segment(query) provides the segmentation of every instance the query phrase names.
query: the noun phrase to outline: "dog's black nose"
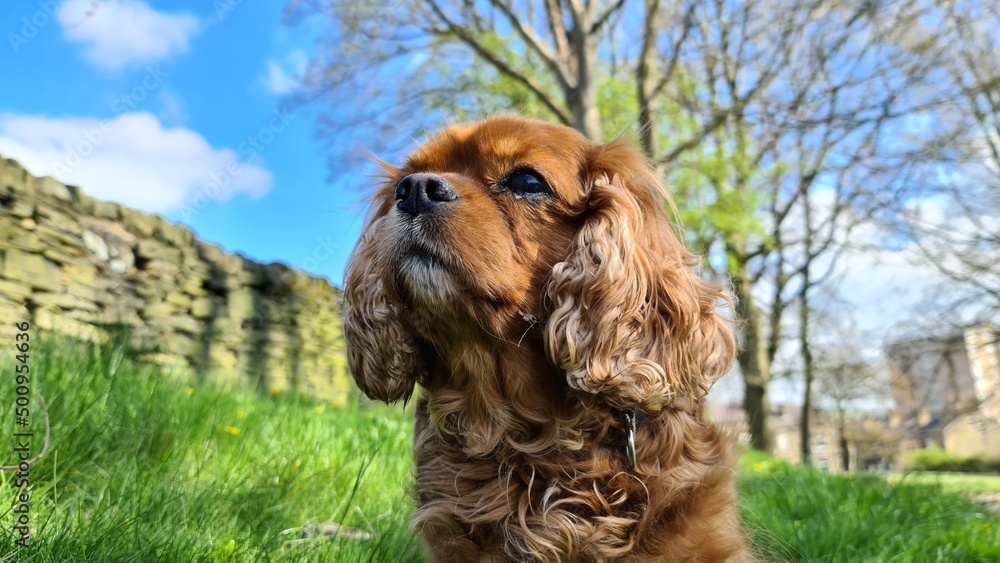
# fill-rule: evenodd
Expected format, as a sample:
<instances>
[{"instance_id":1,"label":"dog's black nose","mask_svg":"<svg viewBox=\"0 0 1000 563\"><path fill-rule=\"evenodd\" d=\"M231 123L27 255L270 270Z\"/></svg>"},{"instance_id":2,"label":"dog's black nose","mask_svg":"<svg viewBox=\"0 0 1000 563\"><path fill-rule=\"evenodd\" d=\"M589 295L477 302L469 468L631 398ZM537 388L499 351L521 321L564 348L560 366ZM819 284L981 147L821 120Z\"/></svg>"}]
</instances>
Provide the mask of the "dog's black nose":
<instances>
[{"instance_id":1,"label":"dog's black nose","mask_svg":"<svg viewBox=\"0 0 1000 563\"><path fill-rule=\"evenodd\" d=\"M399 210L411 215L415 216L432 210L440 204L453 201L458 198L458 194L452 184L440 175L428 173L414 173L403 178L395 187L394 198L399 202L397 206Z\"/></svg>"}]
</instances>

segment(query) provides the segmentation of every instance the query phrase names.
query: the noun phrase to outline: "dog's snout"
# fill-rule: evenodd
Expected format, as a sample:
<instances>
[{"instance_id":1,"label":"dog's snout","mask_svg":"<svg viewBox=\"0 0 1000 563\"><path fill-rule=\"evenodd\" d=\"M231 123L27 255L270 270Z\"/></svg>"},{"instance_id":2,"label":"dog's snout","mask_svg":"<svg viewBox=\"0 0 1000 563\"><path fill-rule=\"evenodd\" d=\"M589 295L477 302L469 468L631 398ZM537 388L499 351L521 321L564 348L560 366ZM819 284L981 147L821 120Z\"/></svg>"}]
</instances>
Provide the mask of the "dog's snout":
<instances>
[{"instance_id":1,"label":"dog's snout","mask_svg":"<svg viewBox=\"0 0 1000 563\"><path fill-rule=\"evenodd\" d=\"M440 175L428 173L414 173L403 178L395 187L394 197L398 202L397 206L399 210L414 216L430 211L442 203L452 202L458 198L458 194L453 185L446 179Z\"/></svg>"}]
</instances>

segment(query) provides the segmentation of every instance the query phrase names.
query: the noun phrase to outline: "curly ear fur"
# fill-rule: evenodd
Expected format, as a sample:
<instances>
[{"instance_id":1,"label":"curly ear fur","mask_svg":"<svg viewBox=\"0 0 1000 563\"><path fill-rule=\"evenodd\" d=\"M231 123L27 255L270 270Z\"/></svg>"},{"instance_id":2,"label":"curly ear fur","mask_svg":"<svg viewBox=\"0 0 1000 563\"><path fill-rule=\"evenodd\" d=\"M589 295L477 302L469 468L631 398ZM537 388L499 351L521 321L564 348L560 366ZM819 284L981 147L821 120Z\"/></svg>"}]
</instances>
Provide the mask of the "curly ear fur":
<instances>
[{"instance_id":1,"label":"curly ear fur","mask_svg":"<svg viewBox=\"0 0 1000 563\"><path fill-rule=\"evenodd\" d=\"M716 311L717 301L726 297L721 286L701 279L691 269L700 262L681 245L663 210L665 191L646 161L621 143L601 147L590 163L590 196L585 220L566 259L554 266L546 294L553 307L546 326L546 344L550 358L566 372L570 387L596 395L617 409L637 406L651 413L672 405L676 398L700 396L717 377L728 371L734 360L735 342L729 325Z\"/></svg>"},{"instance_id":2,"label":"curly ear fur","mask_svg":"<svg viewBox=\"0 0 1000 563\"><path fill-rule=\"evenodd\" d=\"M349 368L359 388L370 398L386 402L407 401L412 394L418 374L422 372L421 356L413 337L400 321L398 307L389 300L383 280L386 271L385 258L389 253L377 245L387 237L375 236L375 225L370 224L349 261L345 277L344 308L344 328Z\"/></svg>"}]
</instances>

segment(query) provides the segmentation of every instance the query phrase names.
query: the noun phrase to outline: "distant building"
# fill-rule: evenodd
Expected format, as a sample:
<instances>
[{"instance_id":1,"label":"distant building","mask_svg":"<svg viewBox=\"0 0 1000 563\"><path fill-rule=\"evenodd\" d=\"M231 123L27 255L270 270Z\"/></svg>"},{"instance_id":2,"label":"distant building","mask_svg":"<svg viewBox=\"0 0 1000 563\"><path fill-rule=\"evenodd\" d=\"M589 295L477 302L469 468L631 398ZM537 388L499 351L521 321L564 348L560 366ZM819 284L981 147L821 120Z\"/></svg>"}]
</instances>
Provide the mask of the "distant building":
<instances>
[{"instance_id":1,"label":"distant building","mask_svg":"<svg viewBox=\"0 0 1000 563\"><path fill-rule=\"evenodd\" d=\"M815 408L812 412L811 423L810 449L813 466L833 472L842 471L841 450L834 415ZM800 423L802 408L795 405L772 405L771 414L774 432L775 457L796 463L802 463ZM749 446L749 437L745 412L740 402L709 403L709 412L715 424L741 444ZM850 469L854 470L856 464L852 446L849 444Z\"/></svg>"},{"instance_id":2,"label":"distant building","mask_svg":"<svg viewBox=\"0 0 1000 563\"><path fill-rule=\"evenodd\" d=\"M891 418L891 425L906 436L901 449L912 449L936 446L959 455L1000 455L1000 335L993 324L978 324L944 337L915 339L895 342L887 346L886 351L893 397L896 405Z\"/></svg>"},{"instance_id":3,"label":"distant building","mask_svg":"<svg viewBox=\"0 0 1000 563\"><path fill-rule=\"evenodd\" d=\"M813 408L810 419L810 449L811 463L816 467L833 472L843 471L842 452L834 414ZM775 435L775 455L780 458L797 463L802 463L801 440L801 424L802 408L797 405L780 405L774 409L773 424ZM847 445L849 464L848 470L854 470L856 465L851 445Z\"/></svg>"}]
</instances>

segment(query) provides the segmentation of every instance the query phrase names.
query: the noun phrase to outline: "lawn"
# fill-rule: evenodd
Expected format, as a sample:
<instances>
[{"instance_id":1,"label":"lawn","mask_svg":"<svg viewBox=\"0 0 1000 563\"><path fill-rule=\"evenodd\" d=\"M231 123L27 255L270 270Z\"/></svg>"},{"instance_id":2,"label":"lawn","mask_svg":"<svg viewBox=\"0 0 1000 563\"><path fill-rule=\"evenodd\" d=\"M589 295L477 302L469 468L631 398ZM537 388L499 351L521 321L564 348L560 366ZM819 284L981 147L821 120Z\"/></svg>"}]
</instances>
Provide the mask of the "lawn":
<instances>
[{"instance_id":1,"label":"lawn","mask_svg":"<svg viewBox=\"0 0 1000 563\"><path fill-rule=\"evenodd\" d=\"M757 452L750 452L740 458L740 494L744 523L761 556L770 561L939 561L943 562L1000 561L1000 515L987 511L936 481L925 479L888 479L876 474L835 475L773 459Z\"/></svg>"},{"instance_id":2,"label":"lawn","mask_svg":"<svg viewBox=\"0 0 1000 563\"><path fill-rule=\"evenodd\" d=\"M31 547L15 547L14 472L0 472L0 508L0 560L37 561L422 561L419 543L408 533L411 428L409 412L372 406L335 409L305 398L287 395L263 397L248 391L187 383L134 361L119 346L88 346L50 337L31 348L32 392L47 399L52 429L50 451L31 468ZM749 452L741 460L740 492L747 533L762 559L796 561L1000 561L1000 516L984 512L940 483L908 478L894 484L875 476L831 476ZM302 539L303 525L333 522L351 529L332 539ZM7 400L0 408L9 457L13 444L14 406ZM36 400L32 400L33 451L37 451L44 429ZM1 397L14 397L12 376L0 380ZM13 373L13 358L0 365L6 375Z\"/></svg>"},{"instance_id":3,"label":"lawn","mask_svg":"<svg viewBox=\"0 0 1000 563\"><path fill-rule=\"evenodd\" d=\"M993 492L1000 493L1000 475L957 473L911 472L893 474L888 477L891 482L904 482L930 484L938 484L946 491L954 493L976 493Z\"/></svg>"},{"instance_id":4,"label":"lawn","mask_svg":"<svg viewBox=\"0 0 1000 563\"><path fill-rule=\"evenodd\" d=\"M51 418L52 435L49 453L30 470L33 487L30 505L33 532L30 547L19 554L20 561L249 561L253 560L314 561L421 561L418 543L409 536L406 514L412 509L406 491L410 473L410 422L402 411L386 409L336 409L299 397L262 397L251 392L181 382L134 361L117 346L89 347L50 339L31 348L32 392L44 394ZM0 473L0 559L13 556L15 535L12 530L13 471ZM370 540L301 541L303 525L330 522L376 532ZM33 410L36 445L44 431L40 415ZM15 420L7 404L0 411L0 421ZM13 441L5 422L5 441ZM13 378L0 384L15 388ZM4 364L4 373L12 373L11 364ZM5 389L0 396L14 397Z\"/></svg>"}]
</instances>

